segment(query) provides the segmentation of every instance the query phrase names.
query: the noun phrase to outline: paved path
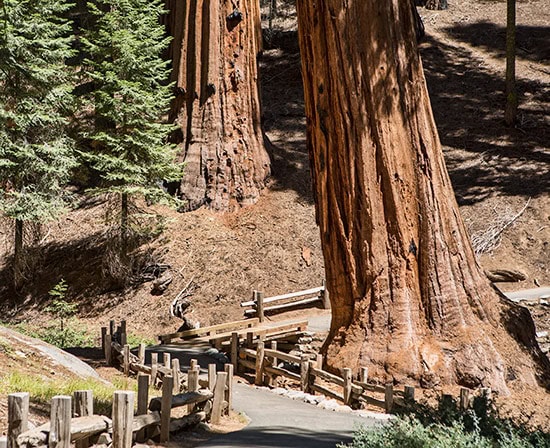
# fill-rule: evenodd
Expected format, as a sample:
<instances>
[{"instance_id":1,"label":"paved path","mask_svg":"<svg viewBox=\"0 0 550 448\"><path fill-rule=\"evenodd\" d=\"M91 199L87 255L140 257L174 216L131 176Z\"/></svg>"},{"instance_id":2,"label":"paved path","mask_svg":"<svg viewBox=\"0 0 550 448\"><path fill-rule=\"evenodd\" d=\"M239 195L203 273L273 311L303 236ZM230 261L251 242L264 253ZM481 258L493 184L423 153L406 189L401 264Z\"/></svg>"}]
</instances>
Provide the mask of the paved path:
<instances>
[{"instance_id":1,"label":"paved path","mask_svg":"<svg viewBox=\"0 0 550 448\"><path fill-rule=\"evenodd\" d=\"M267 447L290 448L334 448L338 442L350 442L354 428L361 424L371 426L385 420L363 417L350 413L341 413L322 409L310 404L277 395L273 393L242 384L236 384L234 389L233 406L235 410L245 413L251 420L248 426L241 430L231 433L217 436L197 446L205 448L238 447L249 447L262 448Z\"/></svg>"}]
</instances>

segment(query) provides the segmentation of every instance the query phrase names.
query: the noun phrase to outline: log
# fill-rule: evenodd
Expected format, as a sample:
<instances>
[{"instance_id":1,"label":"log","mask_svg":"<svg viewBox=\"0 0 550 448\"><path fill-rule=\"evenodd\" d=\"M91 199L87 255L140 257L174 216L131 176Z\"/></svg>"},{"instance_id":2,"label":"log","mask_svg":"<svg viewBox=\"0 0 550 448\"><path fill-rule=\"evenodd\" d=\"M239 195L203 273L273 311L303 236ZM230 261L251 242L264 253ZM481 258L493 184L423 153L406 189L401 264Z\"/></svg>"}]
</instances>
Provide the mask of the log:
<instances>
[{"instance_id":1,"label":"log","mask_svg":"<svg viewBox=\"0 0 550 448\"><path fill-rule=\"evenodd\" d=\"M93 394L92 390L81 390L73 392L74 410L74 417L84 417L93 415ZM75 448L88 448L89 444L89 440L86 438L78 441Z\"/></svg>"},{"instance_id":2,"label":"log","mask_svg":"<svg viewBox=\"0 0 550 448\"><path fill-rule=\"evenodd\" d=\"M225 364L224 369L224 370L227 374L227 382L225 394L225 400L228 404L228 413L231 408L232 408L233 396L233 384L234 368L232 364Z\"/></svg>"},{"instance_id":3,"label":"log","mask_svg":"<svg viewBox=\"0 0 550 448\"><path fill-rule=\"evenodd\" d=\"M17 438L28 430L29 395L29 393L24 392L20 393L13 393L8 395L8 430L7 439L8 448L16 448L17 444Z\"/></svg>"},{"instance_id":4,"label":"log","mask_svg":"<svg viewBox=\"0 0 550 448\"><path fill-rule=\"evenodd\" d=\"M173 388L173 394L179 394L180 390L181 381L180 376L180 362L178 358L176 358L171 361L172 362L172 366Z\"/></svg>"},{"instance_id":5,"label":"log","mask_svg":"<svg viewBox=\"0 0 550 448\"><path fill-rule=\"evenodd\" d=\"M188 371L188 393L190 393L197 392L199 388L199 371L198 367ZM195 407L195 403L190 403L187 405L188 409L188 414L192 413Z\"/></svg>"},{"instance_id":6,"label":"log","mask_svg":"<svg viewBox=\"0 0 550 448\"><path fill-rule=\"evenodd\" d=\"M183 417L175 420L171 421L170 426L170 432L178 432L180 431L196 425L202 421L206 420L206 412L201 411Z\"/></svg>"},{"instance_id":7,"label":"log","mask_svg":"<svg viewBox=\"0 0 550 448\"><path fill-rule=\"evenodd\" d=\"M208 389L213 390L214 390L216 378L216 364L209 364L208 367Z\"/></svg>"},{"instance_id":8,"label":"log","mask_svg":"<svg viewBox=\"0 0 550 448\"><path fill-rule=\"evenodd\" d=\"M316 298L305 299L293 302L277 305L262 308L264 313L264 314L269 312L301 306L308 305L312 303L319 302L321 299L318 297L314 297ZM244 312L245 315L253 315L257 313L256 309L251 309Z\"/></svg>"},{"instance_id":9,"label":"log","mask_svg":"<svg viewBox=\"0 0 550 448\"><path fill-rule=\"evenodd\" d=\"M344 387L345 383L344 379L323 370L316 368L311 368L310 374L316 377L318 377L324 380L339 386ZM357 394L361 394L363 391L362 385L354 384L356 383L351 382L351 391ZM383 393L385 390L383 388Z\"/></svg>"},{"instance_id":10,"label":"log","mask_svg":"<svg viewBox=\"0 0 550 448\"><path fill-rule=\"evenodd\" d=\"M388 383L385 387L385 409L387 413L390 413L393 408L394 403L393 392L393 385L392 383Z\"/></svg>"},{"instance_id":11,"label":"log","mask_svg":"<svg viewBox=\"0 0 550 448\"><path fill-rule=\"evenodd\" d=\"M257 346L256 354L255 371L255 384L259 386L263 385L264 377L263 379L264 371L263 373L264 363L264 342L260 341Z\"/></svg>"},{"instance_id":12,"label":"log","mask_svg":"<svg viewBox=\"0 0 550 448\"><path fill-rule=\"evenodd\" d=\"M172 395L173 387L173 378L170 376L165 376L163 380L162 387L162 395L160 407L161 415L160 443L166 443L169 441L171 412L173 399ZM153 400L152 400L149 407L152 411L157 409L152 408Z\"/></svg>"},{"instance_id":13,"label":"log","mask_svg":"<svg viewBox=\"0 0 550 448\"><path fill-rule=\"evenodd\" d=\"M77 417L70 419L70 437L71 443L104 432L112 430L112 420L104 416L93 415L84 417ZM46 445L48 440L48 435L50 431L50 424L49 422L19 435L17 439L17 444L21 446L36 447Z\"/></svg>"},{"instance_id":14,"label":"log","mask_svg":"<svg viewBox=\"0 0 550 448\"><path fill-rule=\"evenodd\" d=\"M274 296L268 298L264 298L263 303L270 303L281 300L289 299L306 295L314 294L319 293L323 290L323 286L319 287L313 288L306 290L300 291ZM250 301L246 302L242 302L240 307L253 306L256 304L255 301Z\"/></svg>"},{"instance_id":15,"label":"log","mask_svg":"<svg viewBox=\"0 0 550 448\"><path fill-rule=\"evenodd\" d=\"M309 371L310 365L308 357L304 355L301 360L300 367L300 382L301 390L307 393L309 390L309 386L310 380Z\"/></svg>"},{"instance_id":16,"label":"log","mask_svg":"<svg viewBox=\"0 0 550 448\"><path fill-rule=\"evenodd\" d=\"M138 432L151 425L156 425L160 424L161 418L160 413L155 411L155 412L139 415L133 418L132 425L132 432Z\"/></svg>"},{"instance_id":17,"label":"log","mask_svg":"<svg viewBox=\"0 0 550 448\"><path fill-rule=\"evenodd\" d=\"M283 360L292 363L300 364L301 362L301 358L297 356L291 355L286 353L271 349L265 349L263 354L267 357L271 357L274 358L278 361L279 360Z\"/></svg>"},{"instance_id":18,"label":"log","mask_svg":"<svg viewBox=\"0 0 550 448\"><path fill-rule=\"evenodd\" d=\"M185 338L203 335L215 334L221 331L225 331L248 328L258 325L259 319L256 318L252 319L248 319L206 327L163 335L159 336L160 342L164 344L169 342L173 339L180 338Z\"/></svg>"},{"instance_id":19,"label":"log","mask_svg":"<svg viewBox=\"0 0 550 448\"><path fill-rule=\"evenodd\" d=\"M258 291L254 291L254 300L256 304L256 309L255 311L259 319L260 323L261 323L265 320L264 309L264 297L262 292Z\"/></svg>"},{"instance_id":20,"label":"log","mask_svg":"<svg viewBox=\"0 0 550 448\"><path fill-rule=\"evenodd\" d=\"M212 398L213 396L213 392L207 389L202 389L195 392L188 392L181 394L176 395L171 397L170 405L169 408L171 409L192 404L197 404ZM150 400L149 407L149 411L160 411L162 407L162 397L156 397Z\"/></svg>"},{"instance_id":21,"label":"log","mask_svg":"<svg viewBox=\"0 0 550 448\"><path fill-rule=\"evenodd\" d=\"M352 387L353 386L352 381L352 372L351 368L344 368L343 371L343 377L344 383L343 388L344 404L348 405L351 403Z\"/></svg>"},{"instance_id":22,"label":"log","mask_svg":"<svg viewBox=\"0 0 550 448\"><path fill-rule=\"evenodd\" d=\"M310 384L310 390L325 395L343 402L345 400L344 399L343 395L337 393L329 389L324 387L317 384Z\"/></svg>"},{"instance_id":23,"label":"log","mask_svg":"<svg viewBox=\"0 0 550 448\"><path fill-rule=\"evenodd\" d=\"M515 270L503 269L498 269L496 270L485 270L484 272L487 277L490 281L494 283L499 282L517 282L526 280L527 276L523 272Z\"/></svg>"},{"instance_id":24,"label":"log","mask_svg":"<svg viewBox=\"0 0 550 448\"><path fill-rule=\"evenodd\" d=\"M288 371L284 369L272 366L267 366L267 364L264 368L264 369L266 373L279 376L283 376L290 379L294 380L298 382L301 382L301 377L299 374L292 372Z\"/></svg>"},{"instance_id":25,"label":"log","mask_svg":"<svg viewBox=\"0 0 550 448\"><path fill-rule=\"evenodd\" d=\"M230 351L231 355L231 361L236 371L238 368L238 359L239 339L239 335L236 331L231 334L231 347Z\"/></svg>"}]
</instances>

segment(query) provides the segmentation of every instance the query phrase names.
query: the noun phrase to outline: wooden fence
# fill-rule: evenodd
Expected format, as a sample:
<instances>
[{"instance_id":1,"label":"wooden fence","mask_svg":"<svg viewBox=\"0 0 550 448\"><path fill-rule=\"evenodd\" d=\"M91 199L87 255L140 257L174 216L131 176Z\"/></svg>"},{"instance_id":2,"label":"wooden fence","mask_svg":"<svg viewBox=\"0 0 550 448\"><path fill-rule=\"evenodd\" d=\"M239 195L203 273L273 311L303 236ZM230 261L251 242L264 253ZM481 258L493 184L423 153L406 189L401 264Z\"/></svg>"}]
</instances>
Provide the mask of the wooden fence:
<instances>
[{"instance_id":1,"label":"wooden fence","mask_svg":"<svg viewBox=\"0 0 550 448\"><path fill-rule=\"evenodd\" d=\"M253 371L256 385L273 385L277 376L281 376L296 382L302 391L312 393L316 392L335 399L354 408L360 408L369 405L379 407L390 413L397 406L409 406L415 403L415 387L406 385L403 389L396 389L392 383L381 385L368 383L368 371L366 367L361 368L357 379L353 378L352 369L348 368L342 369L341 376L322 370L323 361L322 356L318 355L316 361L311 361L308 356L299 357L277 350L277 341L271 341L269 349L261 339L254 348L248 344L241 345L237 334L232 338L231 355L231 360L236 372L246 369ZM458 402L461 409L465 411L470 405L471 391L466 388L461 388ZM487 395L490 391L483 388L479 393Z\"/></svg>"},{"instance_id":2,"label":"wooden fence","mask_svg":"<svg viewBox=\"0 0 550 448\"><path fill-rule=\"evenodd\" d=\"M139 374L138 379L137 401L134 391L114 391L112 410L112 418L94 414L92 390L76 391L73 396L54 396L51 402L50 422L30 430L28 422L29 402L30 398L28 393L16 393L8 395L8 433L5 439L0 438L0 447L15 448L32 448L36 447L69 448L73 442L76 448L86 448L93 445L108 445L112 443L112 448L130 448L134 442L142 442L157 435L162 443L168 442L170 434L208 419L215 424L220 422L222 414L230 409L232 398L232 388L233 366L227 364L224 372L216 372L216 367L213 363L209 368L208 382L201 388L196 368L189 372L189 389L186 393L174 394L173 377L169 375L164 376L162 387L162 396L153 398L149 401L149 375ZM171 419L171 409L183 406L188 406L188 414L178 419ZM137 412L133 412L137 403Z\"/></svg>"},{"instance_id":3,"label":"wooden fence","mask_svg":"<svg viewBox=\"0 0 550 448\"><path fill-rule=\"evenodd\" d=\"M324 309L330 309L330 303L328 291L323 281L323 286L295 292L264 298L263 292L257 291L253 291L253 300L242 302L240 307L250 307L252 308L244 311L245 316L257 316L260 322L264 321L266 313L273 313L285 311L293 308L316 304L321 304ZM266 304L271 304L277 302L279 303L275 305L266 306Z\"/></svg>"}]
</instances>

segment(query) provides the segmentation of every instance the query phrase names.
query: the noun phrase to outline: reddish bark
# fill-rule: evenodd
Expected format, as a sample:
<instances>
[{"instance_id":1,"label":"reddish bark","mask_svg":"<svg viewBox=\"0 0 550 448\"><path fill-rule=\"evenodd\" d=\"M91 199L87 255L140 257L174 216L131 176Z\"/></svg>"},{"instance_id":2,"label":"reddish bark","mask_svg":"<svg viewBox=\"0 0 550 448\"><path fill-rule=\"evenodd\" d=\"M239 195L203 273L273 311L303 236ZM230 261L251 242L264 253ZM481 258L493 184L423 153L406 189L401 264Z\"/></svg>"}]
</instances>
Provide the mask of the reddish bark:
<instances>
[{"instance_id":1,"label":"reddish bark","mask_svg":"<svg viewBox=\"0 0 550 448\"><path fill-rule=\"evenodd\" d=\"M415 38L413 14L409 2L376 2L369 0L328 1L298 0L299 31L308 123L308 143L311 155L317 210L333 314L331 330L325 348L328 366L334 368L368 366L370 374L381 381L414 381L422 385L459 384L470 387L489 386L504 393L508 391L506 381L511 375L533 385L546 374L549 365L534 339L534 326L529 313L500 297L479 269L457 206L444 162L436 127L433 118Z\"/></svg>"},{"instance_id":2,"label":"reddish bark","mask_svg":"<svg viewBox=\"0 0 550 448\"><path fill-rule=\"evenodd\" d=\"M184 176L179 189L189 211L203 205L218 210L227 210L236 206L255 203L270 173L269 157L264 147L260 119L260 104L258 92L258 76L256 59L261 41L259 26L259 6L257 1L243 0L236 2L225 0L218 2L203 0L167 0L167 7L170 11L166 24L174 39L170 47L170 55L174 67L172 78L176 83L177 96L171 110L172 117L182 129L177 140L181 147L181 158L185 163Z\"/></svg>"}]
</instances>

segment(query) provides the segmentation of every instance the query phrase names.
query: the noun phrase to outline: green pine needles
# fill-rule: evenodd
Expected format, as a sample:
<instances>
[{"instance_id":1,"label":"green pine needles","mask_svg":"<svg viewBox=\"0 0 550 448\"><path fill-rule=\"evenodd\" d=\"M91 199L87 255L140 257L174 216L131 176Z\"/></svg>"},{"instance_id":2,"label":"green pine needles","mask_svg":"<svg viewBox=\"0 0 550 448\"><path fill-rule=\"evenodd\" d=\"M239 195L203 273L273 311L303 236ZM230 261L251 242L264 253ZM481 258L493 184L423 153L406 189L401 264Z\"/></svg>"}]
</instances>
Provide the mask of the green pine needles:
<instances>
[{"instance_id":1,"label":"green pine needles","mask_svg":"<svg viewBox=\"0 0 550 448\"><path fill-rule=\"evenodd\" d=\"M22 272L23 223L28 221L41 222L55 218L65 205L61 191L76 163L74 153L73 143L66 133L67 118L70 114L72 104L70 71L64 63L71 55L72 30L69 23L63 16L70 6L69 2L62 0L3 0L0 7L0 211L15 220L15 282L17 288Z\"/></svg>"},{"instance_id":2,"label":"green pine needles","mask_svg":"<svg viewBox=\"0 0 550 448\"><path fill-rule=\"evenodd\" d=\"M84 136L90 143L87 149L81 153L84 159L100 176L101 182L93 191L97 193L117 193L121 199L120 220L123 257L127 238L129 209L128 201L131 196L140 195L154 201L171 199L161 188L162 180L177 180L181 175L181 166L174 164L175 148L167 143L168 134L175 129L172 125L162 124L160 120L167 112L172 95L172 86L166 83L169 76L168 62L162 60L161 55L169 42L159 18L164 12L161 0L98 0L87 5L95 20L95 28L82 38L83 49L87 55L85 72L93 83L93 91L84 97L85 109L90 111L89 117L90 121Z\"/></svg>"}]
</instances>

